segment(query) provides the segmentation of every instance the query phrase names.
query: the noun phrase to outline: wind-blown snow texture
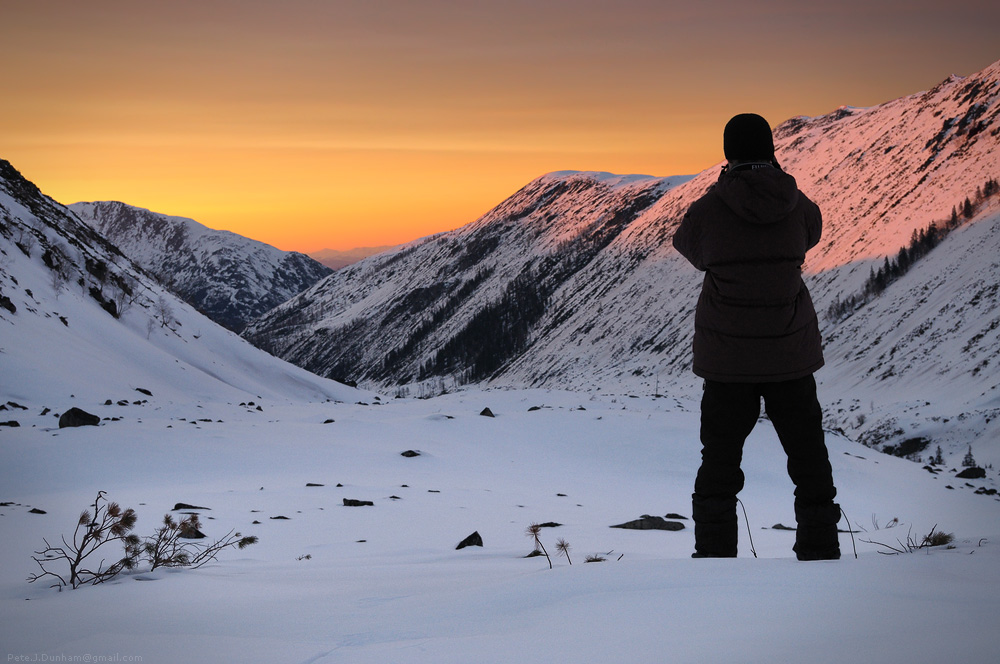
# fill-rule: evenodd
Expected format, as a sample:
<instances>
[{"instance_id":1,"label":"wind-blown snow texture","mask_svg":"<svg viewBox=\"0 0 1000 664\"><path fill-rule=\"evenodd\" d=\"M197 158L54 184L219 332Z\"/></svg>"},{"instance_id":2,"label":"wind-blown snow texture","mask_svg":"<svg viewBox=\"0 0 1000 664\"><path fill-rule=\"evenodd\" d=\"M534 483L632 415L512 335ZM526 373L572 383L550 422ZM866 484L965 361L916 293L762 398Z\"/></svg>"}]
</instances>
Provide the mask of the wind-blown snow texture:
<instances>
[{"instance_id":1,"label":"wind-blown snow texture","mask_svg":"<svg viewBox=\"0 0 1000 664\"><path fill-rule=\"evenodd\" d=\"M474 223L359 263L330 276L249 326L244 335L259 346L322 375L382 386L444 376L463 382L583 389L615 384L648 393L667 383L692 383L689 371L692 315L702 277L673 250L670 239L686 208L717 179L720 164L692 178L660 178L587 173L551 173L532 182ZM971 77L952 77L933 89L870 108L843 108L818 118L795 117L775 129L778 158L824 213L824 237L803 268L818 311L861 290L870 274L932 222L941 225L990 178L1000 178L1000 62ZM834 404L829 421L874 445L925 436L944 445L946 454L965 453L967 445L994 447L1000 432L1000 397L996 355L1000 352L998 205L995 196L981 204L978 213L880 296L843 321L821 320L828 367L818 374ZM862 387L876 398L857 399Z\"/></svg>"},{"instance_id":2,"label":"wind-blown snow texture","mask_svg":"<svg viewBox=\"0 0 1000 664\"><path fill-rule=\"evenodd\" d=\"M115 202L74 203L70 209L120 249L127 256L165 283L186 301L223 326L238 332L251 320L284 302L330 273L331 269L303 254L282 251L272 246L225 231L212 230L190 219L165 215Z\"/></svg>"}]
</instances>

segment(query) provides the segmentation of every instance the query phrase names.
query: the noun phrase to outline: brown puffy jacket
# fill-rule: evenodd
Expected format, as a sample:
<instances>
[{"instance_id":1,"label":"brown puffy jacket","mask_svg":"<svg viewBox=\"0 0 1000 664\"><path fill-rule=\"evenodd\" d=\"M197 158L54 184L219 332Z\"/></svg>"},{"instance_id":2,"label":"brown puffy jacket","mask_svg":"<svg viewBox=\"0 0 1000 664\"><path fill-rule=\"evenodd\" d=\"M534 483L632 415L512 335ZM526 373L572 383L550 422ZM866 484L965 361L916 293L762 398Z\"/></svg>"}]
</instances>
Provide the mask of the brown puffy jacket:
<instances>
[{"instance_id":1,"label":"brown puffy jacket","mask_svg":"<svg viewBox=\"0 0 1000 664\"><path fill-rule=\"evenodd\" d=\"M706 272L696 311L693 370L699 377L724 382L775 382L803 377L819 369L824 363L816 313L800 272L807 251L819 242L822 224L819 208L798 189L794 178L778 168L757 166L724 171L715 185L689 208L673 239L674 247L698 269Z\"/></svg>"}]
</instances>

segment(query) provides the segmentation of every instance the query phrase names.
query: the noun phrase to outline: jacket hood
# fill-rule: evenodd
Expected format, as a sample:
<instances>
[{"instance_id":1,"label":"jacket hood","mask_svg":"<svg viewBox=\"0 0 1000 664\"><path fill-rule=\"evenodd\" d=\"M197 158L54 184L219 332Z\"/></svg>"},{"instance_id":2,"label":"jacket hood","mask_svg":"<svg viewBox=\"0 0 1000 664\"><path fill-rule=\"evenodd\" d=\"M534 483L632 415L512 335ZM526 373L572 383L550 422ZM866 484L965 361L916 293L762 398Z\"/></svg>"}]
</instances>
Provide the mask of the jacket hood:
<instances>
[{"instance_id":1,"label":"jacket hood","mask_svg":"<svg viewBox=\"0 0 1000 664\"><path fill-rule=\"evenodd\" d=\"M726 205L740 218L755 224L769 224L784 220L795 208L800 197L795 178L778 168L766 167L751 169L741 169L723 172L720 176L714 188L716 193Z\"/></svg>"}]
</instances>

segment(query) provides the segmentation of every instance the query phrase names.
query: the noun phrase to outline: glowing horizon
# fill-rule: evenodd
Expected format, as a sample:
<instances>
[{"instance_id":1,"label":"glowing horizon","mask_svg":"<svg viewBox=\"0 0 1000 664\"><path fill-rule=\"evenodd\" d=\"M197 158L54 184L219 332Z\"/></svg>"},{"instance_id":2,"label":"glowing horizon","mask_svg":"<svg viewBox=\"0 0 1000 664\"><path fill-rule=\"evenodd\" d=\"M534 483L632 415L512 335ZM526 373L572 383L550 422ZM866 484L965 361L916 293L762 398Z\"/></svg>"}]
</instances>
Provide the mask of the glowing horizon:
<instances>
[{"instance_id":1,"label":"glowing horizon","mask_svg":"<svg viewBox=\"0 0 1000 664\"><path fill-rule=\"evenodd\" d=\"M594 170L667 176L700 172L721 160L721 128L732 114L749 110L763 114L774 126L795 115L821 115L844 105L869 106L928 89L953 73L969 75L1000 57L992 43L1000 17L992 3L963 0L942 8L932 2L840 3L836 7L803 6L789 1L689 3L647 0L623 2L447 2L238 2L234 0L142 5L117 0L82 3L65 1L6 5L0 37L20 65L5 72L4 104L0 105L0 155L60 203L114 199L301 252L396 244L470 223L532 179L556 170Z\"/></svg>"}]
</instances>

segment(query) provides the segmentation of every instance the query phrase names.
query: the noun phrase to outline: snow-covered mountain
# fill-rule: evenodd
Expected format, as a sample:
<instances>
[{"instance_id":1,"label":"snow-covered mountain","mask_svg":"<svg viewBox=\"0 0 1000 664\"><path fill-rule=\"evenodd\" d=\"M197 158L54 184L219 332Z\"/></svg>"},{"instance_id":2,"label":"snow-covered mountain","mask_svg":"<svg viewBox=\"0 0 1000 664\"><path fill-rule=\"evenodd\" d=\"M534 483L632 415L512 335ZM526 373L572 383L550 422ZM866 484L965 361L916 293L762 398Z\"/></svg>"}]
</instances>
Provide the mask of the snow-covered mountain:
<instances>
[{"instance_id":1,"label":"snow-covered mountain","mask_svg":"<svg viewBox=\"0 0 1000 664\"><path fill-rule=\"evenodd\" d=\"M247 402L254 400L358 400L358 391L321 378L260 351L229 330L224 329L175 297L67 208L46 197L8 162L0 160L0 405L11 401L35 412L47 408L59 413L73 405L103 417L104 402L190 403L202 399Z\"/></svg>"},{"instance_id":2,"label":"snow-covered mountain","mask_svg":"<svg viewBox=\"0 0 1000 664\"><path fill-rule=\"evenodd\" d=\"M566 172L543 175L472 224L369 259L331 275L248 326L245 336L257 345L322 375L386 385L440 377L505 385L643 390L650 393L666 383L693 384L689 370L692 317L701 278L672 248L670 239L686 208L717 179L721 163L690 179ZM844 107L822 117L789 119L774 130L779 161L824 212L824 238L804 265L807 282L821 313L864 292L874 272L932 226L944 230L956 209L959 224L928 254L873 298L857 298L853 306L822 322L828 366L819 376L831 406L830 424L877 445L923 437L956 449L1000 437L1000 372L996 367L1000 344L999 206L987 183L1000 176L1000 61L969 77L951 77L933 89L869 108Z\"/></svg>"},{"instance_id":3,"label":"snow-covered mountain","mask_svg":"<svg viewBox=\"0 0 1000 664\"><path fill-rule=\"evenodd\" d=\"M252 320L328 275L332 270L304 254L282 251L270 245L229 232L210 229L191 219L164 215L118 202L75 203L69 206L80 218L121 249L123 253L154 275L187 302L223 326L238 332Z\"/></svg>"}]
</instances>

